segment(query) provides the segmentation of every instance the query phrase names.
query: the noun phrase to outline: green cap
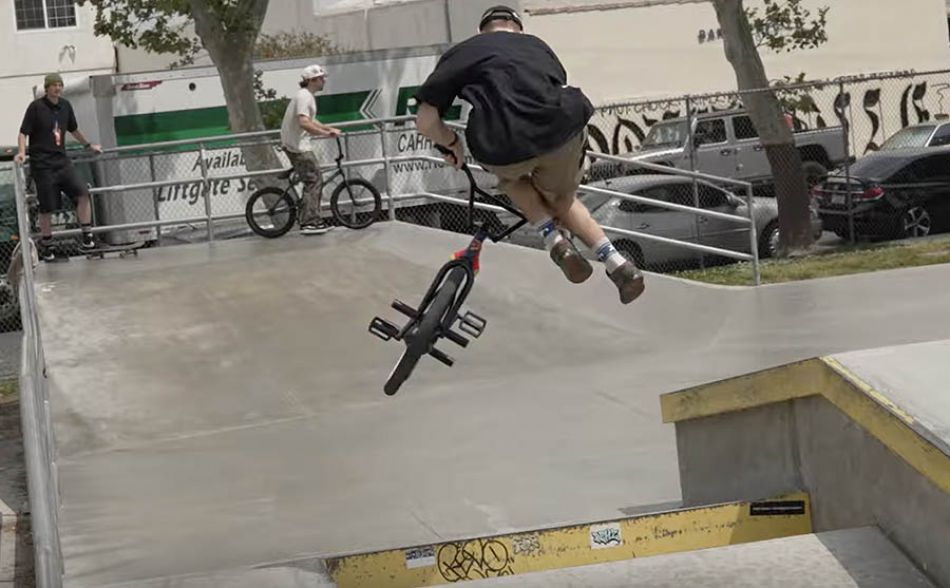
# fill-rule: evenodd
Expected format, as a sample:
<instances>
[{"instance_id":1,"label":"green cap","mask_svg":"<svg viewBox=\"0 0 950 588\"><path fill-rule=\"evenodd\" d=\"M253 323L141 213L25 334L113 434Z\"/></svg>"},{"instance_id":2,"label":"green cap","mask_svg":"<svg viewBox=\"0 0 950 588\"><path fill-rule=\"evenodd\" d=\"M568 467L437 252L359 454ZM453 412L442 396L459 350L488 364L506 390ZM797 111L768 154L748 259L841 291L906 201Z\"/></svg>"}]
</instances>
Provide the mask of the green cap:
<instances>
[{"instance_id":1,"label":"green cap","mask_svg":"<svg viewBox=\"0 0 950 588\"><path fill-rule=\"evenodd\" d=\"M51 73L46 76L44 82L44 89L55 83L63 84L63 80L60 74L56 73Z\"/></svg>"}]
</instances>

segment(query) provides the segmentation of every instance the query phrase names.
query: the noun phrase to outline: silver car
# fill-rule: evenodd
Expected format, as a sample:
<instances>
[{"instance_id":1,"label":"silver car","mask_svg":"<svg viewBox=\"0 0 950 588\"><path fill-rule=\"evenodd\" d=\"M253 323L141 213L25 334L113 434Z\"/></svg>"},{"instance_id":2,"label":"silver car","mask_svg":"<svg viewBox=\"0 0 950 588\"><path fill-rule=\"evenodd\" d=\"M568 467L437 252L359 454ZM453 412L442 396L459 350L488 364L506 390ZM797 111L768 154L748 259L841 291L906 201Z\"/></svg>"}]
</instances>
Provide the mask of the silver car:
<instances>
[{"instance_id":1,"label":"silver car","mask_svg":"<svg viewBox=\"0 0 950 588\"><path fill-rule=\"evenodd\" d=\"M586 192L582 186L579 197L591 211L593 217L601 226L632 231L746 253L752 252L747 226L740 223L689 212L669 209L608 195ZM660 174L643 174L615 178L592 183L588 186L696 208L692 179ZM607 232L615 246L639 265L651 266L694 261L698 258L698 252L679 245ZM778 246L778 208L774 198L753 197L753 205L760 258L772 257ZM697 180L698 208L748 218L748 207L745 199L710 183ZM511 237L512 242L539 248L544 248L540 238L533 230L523 229ZM812 211L812 228L816 235L821 234L821 221Z\"/></svg>"}]
</instances>

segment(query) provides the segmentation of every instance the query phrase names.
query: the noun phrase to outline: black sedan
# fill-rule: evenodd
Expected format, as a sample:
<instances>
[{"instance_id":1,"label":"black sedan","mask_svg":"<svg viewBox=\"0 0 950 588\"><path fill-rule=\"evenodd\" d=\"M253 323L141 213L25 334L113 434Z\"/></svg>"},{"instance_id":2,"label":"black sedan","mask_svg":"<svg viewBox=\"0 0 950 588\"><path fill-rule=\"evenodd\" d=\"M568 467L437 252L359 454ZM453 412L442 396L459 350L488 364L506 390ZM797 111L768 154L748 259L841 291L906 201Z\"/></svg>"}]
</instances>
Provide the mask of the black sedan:
<instances>
[{"instance_id":1,"label":"black sedan","mask_svg":"<svg viewBox=\"0 0 950 588\"><path fill-rule=\"evenodd\" d=\"M853 217L855 236L863 238L896 238L921 237L950 229L950 147L914 148L875 152L860 158L847 170L839 168L814 188L813 193L824 228L844 238L849 234L849 210Z\"/></svg>"}]
</instances>

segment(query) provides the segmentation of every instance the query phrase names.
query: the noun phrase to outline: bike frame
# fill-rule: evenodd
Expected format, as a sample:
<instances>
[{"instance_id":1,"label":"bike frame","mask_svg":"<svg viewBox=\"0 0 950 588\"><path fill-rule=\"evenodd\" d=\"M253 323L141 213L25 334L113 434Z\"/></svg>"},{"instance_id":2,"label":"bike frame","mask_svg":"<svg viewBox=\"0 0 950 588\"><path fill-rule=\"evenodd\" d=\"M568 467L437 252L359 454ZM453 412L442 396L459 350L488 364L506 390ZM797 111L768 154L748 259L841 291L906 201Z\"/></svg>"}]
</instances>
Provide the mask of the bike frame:
<instances>
[{"instance_id":1,"label":"bike frame","mask_svg":"<svg viewBox=\"0 0 950 588\"><path fill-rule=\"evenodd\" d=\"M443 334L449 332L449 328L458 317L458 312L470 292L479 268L479 256L485 239L497 242L505 238L524 225L527 221L526 217L518 210L480 188L467 164L463 164L462 170L467 175L470 185L468 212L468 224L470 231L474 226L474 207L476 194L518 217L521 220L499 233L492 233L486 220L478 228L468 246L456 254L454 259L443 265L430 285L419 306L419 317L428 308L446 277L454 268L461 268L464 272L463 281L459 286L454 302L441 321ZM413 328L418 319L412 319L404 326L400 333L400 338Z\"/></svg>"}]
</instances>

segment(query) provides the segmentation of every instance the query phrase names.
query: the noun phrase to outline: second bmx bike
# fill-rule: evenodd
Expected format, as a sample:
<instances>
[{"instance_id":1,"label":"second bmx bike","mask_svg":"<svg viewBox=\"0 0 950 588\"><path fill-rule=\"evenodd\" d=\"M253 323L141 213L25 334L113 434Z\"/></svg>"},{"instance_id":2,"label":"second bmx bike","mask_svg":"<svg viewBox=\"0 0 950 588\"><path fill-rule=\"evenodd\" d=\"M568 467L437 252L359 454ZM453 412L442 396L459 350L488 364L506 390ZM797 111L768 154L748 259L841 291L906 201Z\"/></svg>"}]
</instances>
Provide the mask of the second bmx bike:
<instances>
[{"instance_id":1,"label":"second bmx bike","mask_svg":"<svg viewBox=\"0 0 950 588\"><path fill-rule=\"evenodd\" d=\"M295 186L300 182L298 176L293 167L277 174L276 178L287 181L287 187L267 186L255 191L246 202L245 218L253 232L266 238L276 238L285 234L294 226L299 214L302 197ZM329 177L323 180L324 187L337 178L342 178L331 194L330 207L335 222L352 229L366 228L380 218L382 205L380 193L373 184L361 178L347 178L342 165L343 153L340 137L336 136L338 154L335 163L336 168Z\"/></svg>"}]
</instances>

